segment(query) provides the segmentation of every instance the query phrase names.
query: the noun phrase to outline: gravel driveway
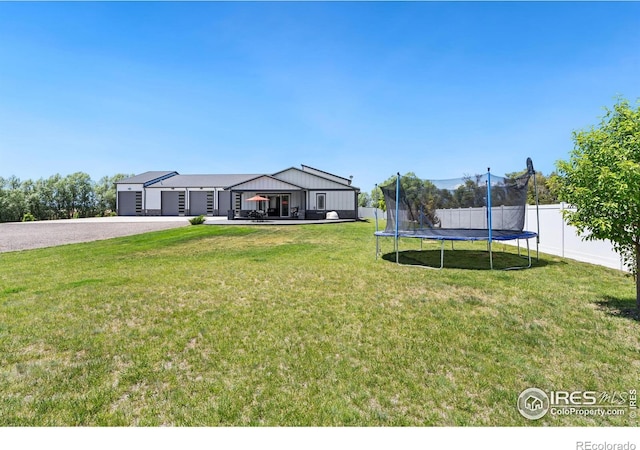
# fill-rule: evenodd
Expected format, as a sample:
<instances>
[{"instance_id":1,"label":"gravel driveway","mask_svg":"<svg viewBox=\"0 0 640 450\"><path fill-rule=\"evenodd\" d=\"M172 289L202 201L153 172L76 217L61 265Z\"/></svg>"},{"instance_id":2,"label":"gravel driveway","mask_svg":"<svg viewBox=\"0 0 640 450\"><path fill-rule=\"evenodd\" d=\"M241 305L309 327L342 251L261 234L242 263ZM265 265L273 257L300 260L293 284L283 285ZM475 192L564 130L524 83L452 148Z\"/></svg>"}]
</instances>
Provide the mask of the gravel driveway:
<instances>
[{"instance_id":1,"label":"gravel driveway","mask_svg":"<svg viewBox=\"0 0 640 450\"><path fill-rule=\"evenodd\" d=\"M93 241L179 227L189 225L188 218L184 217L132 217L128 218L118 217L104 218L63 220L19 223L0 223L0 253L68 244Z\"/></svg>"}]
</instances>

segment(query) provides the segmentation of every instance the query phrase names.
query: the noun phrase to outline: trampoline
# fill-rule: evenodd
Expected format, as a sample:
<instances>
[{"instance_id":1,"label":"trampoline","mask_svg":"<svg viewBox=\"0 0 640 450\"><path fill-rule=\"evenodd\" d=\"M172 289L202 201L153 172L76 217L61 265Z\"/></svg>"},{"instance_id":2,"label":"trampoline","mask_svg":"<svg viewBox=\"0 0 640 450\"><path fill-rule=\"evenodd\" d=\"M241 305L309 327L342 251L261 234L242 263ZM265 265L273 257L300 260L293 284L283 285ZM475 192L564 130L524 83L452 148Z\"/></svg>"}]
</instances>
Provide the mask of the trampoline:
<instances>
[{"instance_id":1,"label":"trampoline","mask_svg":"<svg viewBox=\"0 0 640 450\"><path fill-rule=\"evenodd\" d=\"M539 233L524 230L529 181L533 176L536 207L536 213L538 209L537 189L532 160L527 158L527 171L516 177L499 177L492 175L489 168L486 174L447 180L424 180L412 175L401 177L398 172L395 180L388 185L380 186L385 199L387 220L385 230L378 230L378 218L376 213L376 259L380 253L379 237L393 238L397 264L401 264L399 258L399 242L403 238L440 241L440 267L423 266L427 268L444 269L445 241L468 241L486 241L490 268L494 270L492 241L517 241L518 255L521 256L520 240L526 240L527 256L527 265L504 268L504 270L529 268L532 264L529 240L536 237L536 255L538 255Z\"/></svg>"}]
</instances>

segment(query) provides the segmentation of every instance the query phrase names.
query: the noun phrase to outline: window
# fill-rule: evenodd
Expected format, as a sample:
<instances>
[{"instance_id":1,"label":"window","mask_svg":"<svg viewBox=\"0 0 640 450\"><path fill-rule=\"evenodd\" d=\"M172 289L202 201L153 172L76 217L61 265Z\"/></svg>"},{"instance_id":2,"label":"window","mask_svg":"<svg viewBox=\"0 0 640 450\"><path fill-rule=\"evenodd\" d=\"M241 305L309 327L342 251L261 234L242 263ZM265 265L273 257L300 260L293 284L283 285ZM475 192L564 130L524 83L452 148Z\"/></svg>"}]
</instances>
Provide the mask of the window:
<instances>
[{"instance_id":1,"label":"window","mask_svg":"<svg viewBox=\"0 0 640 450\"><path fill-rule=\"evenodd\" d=\"M323 194L316 194L316 209L319 210L325 210L326 208L326 194L322 193Z\"/></svg>"}]
</instances>

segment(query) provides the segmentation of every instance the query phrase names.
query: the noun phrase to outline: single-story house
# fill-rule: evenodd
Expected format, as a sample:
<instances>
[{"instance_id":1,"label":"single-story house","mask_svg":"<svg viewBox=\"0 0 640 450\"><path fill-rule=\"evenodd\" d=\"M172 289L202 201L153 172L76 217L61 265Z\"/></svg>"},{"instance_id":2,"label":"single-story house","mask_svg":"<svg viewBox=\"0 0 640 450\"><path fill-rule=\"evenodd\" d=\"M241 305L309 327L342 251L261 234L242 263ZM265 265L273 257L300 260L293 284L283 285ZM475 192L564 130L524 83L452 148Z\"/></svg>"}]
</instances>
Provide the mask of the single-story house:
<instances>
[{"instance_id":1,"label":"single-story house","mask_svg":"<svg viewBox=\"0 0 640 450\"><path fill-rule=\"evenodd\" d=\"M182 175L174 171L151 171L116 182L117 196L117 213L124 216L143 215L184 216L206 215L210 216L245 217L252 210L263 210L268 217L314 219L324 218L327 211L336 211L340 218L356 219L358 215L358 200L359 188L352 186L350 178L346 178L304 165L299 168L293 167L271 174L234 174ZM249 200L256 195L266 199L258 202Z\"/></svg>"}]
</instances>

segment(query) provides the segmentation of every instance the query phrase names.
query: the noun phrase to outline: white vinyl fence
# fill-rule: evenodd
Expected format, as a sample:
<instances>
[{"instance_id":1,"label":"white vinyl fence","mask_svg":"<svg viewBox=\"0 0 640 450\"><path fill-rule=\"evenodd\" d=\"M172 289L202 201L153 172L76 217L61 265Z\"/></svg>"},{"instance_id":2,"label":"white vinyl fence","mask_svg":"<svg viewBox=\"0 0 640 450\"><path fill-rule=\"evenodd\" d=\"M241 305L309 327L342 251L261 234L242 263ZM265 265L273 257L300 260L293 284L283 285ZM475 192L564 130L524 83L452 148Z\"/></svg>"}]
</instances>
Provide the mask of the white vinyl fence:
<instances>
[{"instance_id":1,"label":"white vinyl fence","mask_svg":"<svg viewBox=\"0 0 640 450\"><path fill-rule=\"evenodd\" d=\"M562 210L569 209L569 205L562 203L550 205L539 205L540 235L539 251L541 252L616 269L627 271L619 255L613 249L612 244L608 241L584 241L577 233L576 229L565 222L562 216ZM530 231L537 232L536 205L528 205L524 229ZM374 218L374 208L364 208L359 208L360 218ZM383 221L386 217L386 213L378 209L378 219ZM532 249L535 249L535 239L531 239L530 244ZM502 241L507 244L517 245L517 241Z\"/></svg>"},{"instance_id":2,"label":"white vinyl fence","mask_svg":"<svg viewBox=\"0 0 640 450\"><path fill-rule=\"evenodd\" d=\"M386 214L383 210L371 207L359 207L358 209L359 217L365 219L371 219L375 218L375 213L377 209L378 220L386 220Z\"/></svg>"},{"instance_id":3,"label":"white vinyl fence","mask_svg":"<svg viewBox=\"0 0 640 450\"><path fill-rule=\"evenodd\" d=\"M594 241L583 241L574 227L566 224L562 216L562 210L571 208L564 203L549 205L539 205L540 231L540 251L546 253L621 270L628 270L624 265L619 254L614 251L611 242L598 240ZM525 230L537 231L536 216L536 206L528 205L525 223ZM530 243L534 244L533 238Z\"/></svg>"}]
</instances>

